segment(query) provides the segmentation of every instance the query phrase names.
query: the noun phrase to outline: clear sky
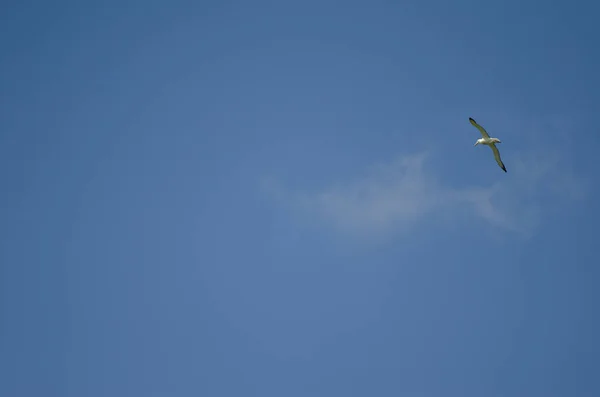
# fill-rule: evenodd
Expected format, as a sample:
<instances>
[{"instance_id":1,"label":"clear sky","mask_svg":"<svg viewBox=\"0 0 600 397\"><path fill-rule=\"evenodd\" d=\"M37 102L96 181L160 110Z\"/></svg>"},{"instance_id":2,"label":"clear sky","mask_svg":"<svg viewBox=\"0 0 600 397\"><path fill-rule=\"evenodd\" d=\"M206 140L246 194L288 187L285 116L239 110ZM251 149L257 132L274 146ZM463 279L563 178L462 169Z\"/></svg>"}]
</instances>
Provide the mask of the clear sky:
<instances>
[{"instance_id":1,"label":"clear sky","mask_svg":"<svg viewBox=\"0 0 600 397\"><path fill-rule=\"evenodd\" d=\"M599 261L593 259L599 242L598 171L600 88L599 3L516 0L499 1L194 1L7 1L0 12L0 395L8 397L242 397L366 396L423 397L590 397L600 395ZM481 135L467 120L472 117L503 142L498 145L508 172L498 168L488 147L472 146Z\"/></svg>"}]
</instances>

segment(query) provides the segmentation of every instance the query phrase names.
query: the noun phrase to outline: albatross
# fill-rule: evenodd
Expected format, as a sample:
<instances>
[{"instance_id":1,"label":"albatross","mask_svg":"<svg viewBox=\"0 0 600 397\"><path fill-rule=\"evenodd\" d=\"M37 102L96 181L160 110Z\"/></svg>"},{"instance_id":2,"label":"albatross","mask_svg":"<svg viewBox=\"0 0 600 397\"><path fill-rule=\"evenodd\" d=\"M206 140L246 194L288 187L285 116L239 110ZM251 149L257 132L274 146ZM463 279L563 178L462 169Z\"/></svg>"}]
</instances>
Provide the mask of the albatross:
<instances>
[{"instance_id":1,"label":"albatross","mask_svg":"<svg viewBox=\"0 0 600 397\"><path fill-rule=\"evenodd\" d=\"M476 146L479 144L488 145L492 149L496 161L500 167L504 172L507 172L506 168L503 163L501 159L499 151L495 144L502 142L498 138L490 137L484 128L477 123L474 119L470 117L469 119L470 123L474 126L481 132L482 138L477 140L474 146Z\"/></svg>"}]
</instances>

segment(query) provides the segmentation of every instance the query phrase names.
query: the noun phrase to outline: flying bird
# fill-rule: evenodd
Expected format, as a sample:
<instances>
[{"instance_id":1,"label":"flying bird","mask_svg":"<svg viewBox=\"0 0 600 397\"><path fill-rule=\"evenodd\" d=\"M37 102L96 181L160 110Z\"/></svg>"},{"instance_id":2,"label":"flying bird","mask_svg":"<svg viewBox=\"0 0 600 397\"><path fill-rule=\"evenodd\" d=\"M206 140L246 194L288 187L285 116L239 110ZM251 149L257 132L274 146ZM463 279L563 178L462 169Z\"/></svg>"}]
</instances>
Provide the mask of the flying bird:
<instances>
[{"instance_id":1,"label":"flying bird","mask_svg":"<svg viewBox=\"0 0 600 397\"><path fill-rule=\"evenodd\" d=\"M502 142L498 138L490 137L484 128L477 123L474 119L470 117L469 119L470 123L474 126L481 132L482 138L477 140L474 146L476 146L479 144L488 145L492 149L496 161L500 167L504 172L507 172L506 168L503 163L500 156L498 149L495 144Z\"/></svg>"}]
</instances>

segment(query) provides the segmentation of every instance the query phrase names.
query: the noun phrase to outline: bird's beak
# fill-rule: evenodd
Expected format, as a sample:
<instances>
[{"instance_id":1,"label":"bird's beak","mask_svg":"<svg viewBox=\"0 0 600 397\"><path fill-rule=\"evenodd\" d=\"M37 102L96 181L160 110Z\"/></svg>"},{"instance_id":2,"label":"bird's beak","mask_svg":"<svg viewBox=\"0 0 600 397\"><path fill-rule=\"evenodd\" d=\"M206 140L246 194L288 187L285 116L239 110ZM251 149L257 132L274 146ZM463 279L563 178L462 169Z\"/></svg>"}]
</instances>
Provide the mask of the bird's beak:
<instances>
[{"instance_id":1,"label":"bird's beak","mask_svg":"<svg viewBox=\"0 0 600 397\"><path fill-rule=\"evenodd\" d=\"M478 142L477 142L473 145L476 146L480 143Z\"/></svg>"}]
</instances>

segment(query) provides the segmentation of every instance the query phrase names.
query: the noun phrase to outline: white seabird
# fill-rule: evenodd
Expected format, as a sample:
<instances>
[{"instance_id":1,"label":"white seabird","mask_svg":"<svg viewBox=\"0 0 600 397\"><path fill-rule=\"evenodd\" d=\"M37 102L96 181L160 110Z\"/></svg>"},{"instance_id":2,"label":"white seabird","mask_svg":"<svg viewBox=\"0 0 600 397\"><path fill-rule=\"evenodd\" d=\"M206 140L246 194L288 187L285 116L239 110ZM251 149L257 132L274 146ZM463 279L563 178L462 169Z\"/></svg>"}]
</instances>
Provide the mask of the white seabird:
<instances>
[{"instance_id":1,"label":"white seabird","mask_svg":"<svg viewBox=\"0 0 600 397\"><path fill-rule=\"evenodd\" d=\"M503 163L501 159L500 154L495 144L496 143L502 143L498 138L490 137L484 128L478 124L473 118L469 118L470 123L474 126L481 132L482 138L477 140L474 146L476 146L479 144L488 145L492 150L497 163L504 172L507 172L506 168Z\"/></svg>"}]
</instances>

